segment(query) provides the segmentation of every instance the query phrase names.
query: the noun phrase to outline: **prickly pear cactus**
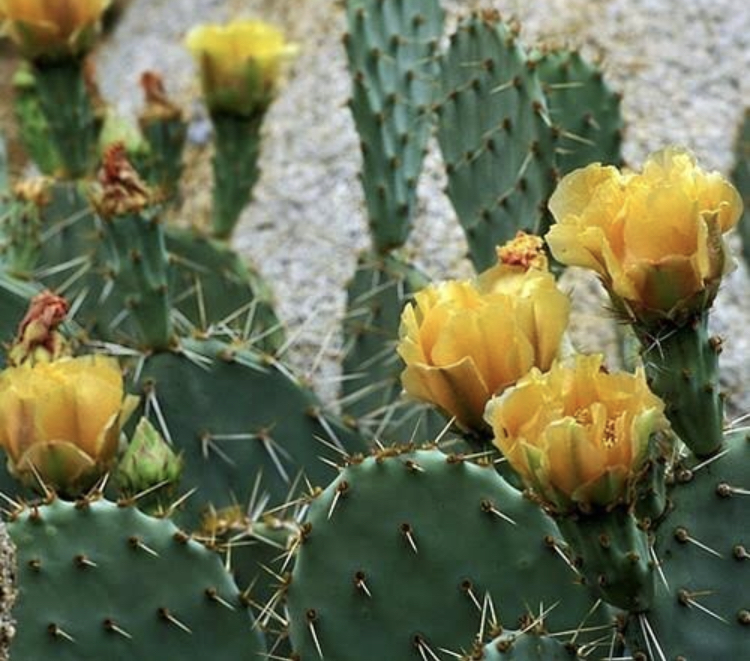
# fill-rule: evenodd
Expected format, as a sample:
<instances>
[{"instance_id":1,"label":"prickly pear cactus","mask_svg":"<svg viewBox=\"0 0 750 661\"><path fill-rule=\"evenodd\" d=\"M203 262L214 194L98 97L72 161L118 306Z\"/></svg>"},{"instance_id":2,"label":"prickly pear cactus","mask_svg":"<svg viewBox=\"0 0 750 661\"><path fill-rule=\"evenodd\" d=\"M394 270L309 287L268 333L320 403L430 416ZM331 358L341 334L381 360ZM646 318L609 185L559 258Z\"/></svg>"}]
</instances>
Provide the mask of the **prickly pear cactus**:
<instances>
[{"instance_id":1,"label":"prickly pear cactus","mask_svg":"<svg viewBox=\"0 0 750 661\"><path fill-rule=\"evenodd\" d=\"M40 106L36 88L36 80L30 67L21 65L13 76L14 100L14 108L24 146L31 159L43 174L52 175L62 165L54 145L50 139L50 128Z\"/></svg>"},{"instance_id":2,"label":"prickly pear cactus","mask_svg":"<svg viewBox=\"0 0 750 661\"><path fill-rule=\"evenodd\" d=\"M27 507L16 513L7 528L17 548L19 596L13 613L20 624L12 648L13 659L54 659L74 661L127 660L138 658L157 658L169 661L188 658L249 659L265 652L264 640L254 628L240 593L218 558L168 521L148 517L132 507L101 500L72 503L56 500L46 505Z\"/></svg>"},{"instance_id":3,"label":"prickly pear cactus","mask_svg":"<svg viewBox=\"0 0 750 661\"><path fill-rule=\"evenodd\" d=\"M485 647L481 656L471 658L493 661L511 660L518 661L570 661L577 658L586 658L583 656L579 656L574 643L547 634L523 630L525 631L509 631L504 633Z\"/></svg>"},{"instance_id":4,"label":"prickly pear cactus","mask_svg":"<svg viewBox=\"0 0 750 661\"><path fill-rule=\"evenodd\" d=\"M733 181L744 201L744 213L738 226L742 244L743 255L746 262L750 263L750 108L747 108L739 128L735 141L735 161L731 176Z\"/></svg>"},{"instance_id":5,"label":"prickly pear cactus","mask_svg":"<svg viewBox=\"0 0 750 661\"><path fill-rule=\"evenodd\" d=\"M426 277L394 253L382 257L368 251L360 255L356 272L348 287L347 315L343 327L345 345L342 369L346 377L342 384L341 406L344 414L352 419L363 435L381 439L385 442L407 442L414 437L435 437L445 424L444 419L429 407L401 398L400 374L404 367L395 349L402 310L412 294L427 285Z\"/></svg>"},{"instance_id":6,"label":"prickly pear cactus","mask_svg":"<svg viewBox=\"0 0 750 661\"><path fill-rule=\"evenodd\" d=\"M8 160L7 147L4 136L0 132L0 195L4 195L8 192L10 181L8 167Z\"/></svg>"},{"instance_id":7,"label":"prickly pear cactus","mask_svg":"<svg viewBox=\"0 0 750 661\"><path fill-rule=\"evenodd\" d=\"M253 504L249 515L241 508L236 506L222 511L216 511L210 518L209 530L203 530L207 545L221 554L225 565L242 591L243 596L258 615L256 625L265 635L272 653L283 656L292 651L288 647L288 638L283 619L278 618L274 606L277 602L279 592L287 579L285 570L281 564L300 528L296 520L283 511L283 516L267 515L253 519L256 514L252 509L263 505L262 498L258 504Z\"/></svg>"},{"instance_id":8,"label":"prickly pear cactus","mask_svg":"<svg viewBox=\"0 0 750 661\"><path fill-rule=\"evenodd\" d=\"M515 626L542 610L550 627L566 630L602 625L595 635L607 636L608 610L592 598L557 541L557 531L551 520L489 468L438 451L386 448L363 460L355 458L323 493L313 499L298 540L291 580L286 593L293 649L303 658L357 659L363 660L436 658L439 649L458 653L499 634L499 624Z\"/></svg>"},{"instance_id":9,"label":"prickly pear cactus","mask_svg":"<svg viewBox=\"0 0 750 661\"><path fill-rule=\"evenodd\" d=\"M237 253L223 243L203 236L192 230L168 227L165 234L166 246L169 254L170 286L174 306L181 319L188 323L188 332L206 332L212 327L229 329L239 337L248 341L257 349L273 354L284 343L284 327L275 312L273 295L268 286L253 267L243 261Z\"/></svg>"},{"instance_id":10,"label":"prickly pear cactus","mask_svg":"<svg viewBox=\"0 0 750 661\"><path fill-rule=\"evenodd\" d=\"M747 590L747 573L750 566L750 511L746 505L750 490L750 442L745 432L739 432L727 436L724 449L710 459L689 461L675 471L676 482L669 495L672 510L658 529L654 549L654 559L658 564L658 577L653 608L647 613L631 616L626 633L630 650L636 654L645 654L647 659L696 659L711 658L718 654L723 658L742 658L750 645L750 601Z\"/></svg>"},{"instance_id":11,"label":"prickly pear cactus","mask_svg":"<svg viewBox=\"0 0 750 661\"><path fill-rule=\"evenodd\" d=\"M549 117L560 135L557 147L557 164L561 175L594 162L614 165L618 167L622 165L621 147L623 135L623 121L620 110L621 96L610 89L601 70L583 58L578 50L550 49L532 56L546 98Z\"/></svg>"},{"instance_id":12,"label":"prickly pear cactus","mask_svg":"<svg viewBox=\"0 0 750 661\"><path fill-rule=\"evenodd\" d=\"M261 474L261 490L270 494L270 505L284 503L291 491L303 484L302 475L313 484L325 485L336 473L328 464L342 453L362 451L364 447L359 437L339 424L322 406L309 389L305 388L281 363L264 354L215 339L183 339L174 350L144 356L133 365L133 391L141 394L145 412L167 441L183 454L185 464L181 483L184 490L197 488L197 493L186 501L181 515L188 526L198 527L210 504L216 510L236 505L247 507L257 478Z\"/></svg>"},{"instance_id":13,"label":"prickly pear cactus","mask_svg":"<svg viewBox=\"0 0 750 661\"><path fill-rule=\"evenodd\" d=\"M363 160L363 182L375 252L383 253L404 243L410 230L416 201L416 189L431 128L431 107L435 95L437 75L436 52L443 25L443 14L438 0L424 0L416 4L403 0L347 0L348 29L345 43L353 80L353 92L350 105L361 141Z\"/></svg>"},{"instance_id":14,"label":"prickly pear cactus","mask_svg":"<svg viewBox=\"0 0 750 661\"><path fill-rule=\"evenodd\" d=\"M94 338L131 345L144 341L132 304L134 295L140 297L139 291L118 286L116 281L129 259L118 259L111 243L107 246L105 226L91 204L89 186L76 182L56 182L45 187L43 195L35 204L12 199L9 205L0 205L0 259L17 273L21 262L16 245L24 248L23 270L46 286L67 296L73 303L77 319ZM259 349L272 353L282 344L284 335L283 328L274 311L272 294L259 275L228 247L188 230L165 226L155 233L163 236L164 245L159 254L159 270L164 269L174 310L170 314L188 332L205 331L213 326L231 330L239 337L247 338Z\"/></svg>"},{"instance_id":15,"label":"prickly pear cactus","mask_svg":"<svg viewBox=\"0 0 750 661\"><path fill-rule=\"evenodd\" d=\"M465 19L451 37L448 49L441 60L442 79L440 99L436 105L438 120L438 137L448 173L448 193L466 235L471 260L479 272L495 263L495 247L513 238L519 230L542 235L549 225L546 203L556 182L556 133L552 127L539 78L515 32L490 11Z\"/></svg>"}]
</instances>

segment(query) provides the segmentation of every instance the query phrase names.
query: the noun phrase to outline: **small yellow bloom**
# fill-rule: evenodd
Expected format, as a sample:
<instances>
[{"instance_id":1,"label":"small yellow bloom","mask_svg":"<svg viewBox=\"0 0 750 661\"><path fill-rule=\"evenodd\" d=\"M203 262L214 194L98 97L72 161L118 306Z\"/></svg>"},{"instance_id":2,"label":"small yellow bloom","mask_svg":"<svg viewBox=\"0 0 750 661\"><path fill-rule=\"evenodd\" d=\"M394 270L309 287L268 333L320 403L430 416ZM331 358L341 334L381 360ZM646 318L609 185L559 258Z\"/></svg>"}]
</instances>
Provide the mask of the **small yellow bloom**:
<instances>
[{"instance_id":1,"label":"small yellow bloom","mask_svg":"<svg viewBox=\"0 0 750 661\"><path fill-rule=\"evenodd\" d=\"M46 59L53 60L79 57L85 54L92 48L98 33L100 21L109 4L109 0L0 0L0 16L5 19L5 30L18 45L23 56L31 60Z\"/></svg>"},{"instance_id":2,"label":"small yellow bloom","mask_svg":"<svg viewBox=\"0 0 750 661\"><path fill-rule=\"evenodd\" d=\"M649 390L643 370L639 368L635 374L621 373L610 374L602 369L602 355L579 355L569 367L556 362L546 374L534 368L512 388L488 403L485 417L495 433L494 442L526 484L549 506L558 511L566 511L574 504L585 506L604 506L628 500L647 459L651 434L668 428L663 402Z\"/></svg>"},{"instance_id":3,"label":"small yellow bloom","mask_svg":"<svg viewBox=\"0 0 750 661\"><path fill-rule=\"evenodd\" d=\"M193 28L186 37L186 44L199 64L204 95L210 110L245 116L251 116L266 109L273 98L281 76L282 64L297 51L296 46L286 42L282 33L277 28L260 21L236 21L224 26L216 25L206 25Z\"/></svg>"},{"instance_id":4,"label":"small yellow bloom","mask_svg":"<svg viewBox=\"0 0 750 661\"><path fill-rule=\"evenodd\" d=\"M88 486L110 468L117 450L121 425L138 399L124 396L121 371L115 359L95 355L75 358L64 358L51 362L27 363L0 372L0 444L7 452L9 469L28 484L35 485L34 469L48 485L64 493L72 495Z\"/></svg>"},{"instance_id":5,"label":"small yellow bloom","mask_svg":"<svg viewBox=\"0 0 750 661\"><path fill-rule=\"evenodd\" d=\"M557 288L553 276L546 271L501 264L488 270L472 281L450 281L430 286L416 294L414 303L407 305L402 314L398 352L406 364L401 383L409 395L434 404L456 419L457 424L467 430L481 432L487 429L483 416L486 403L491 397L514 383L534 366L547 370L556 356L569 318L569 299Z\"/></svg>"},{"instance_id":6,"label":"small yellow bloom","mask_svg":"<svg viewBox=\"0 0 750 661\"><path fill-rule=\"evenodd\" d=\"M718 173L701 171L691 153L675 148L668 148L650 156L641 173L620 172L615 168L594 164L565 176L550 200L550 208L557 221L546 237L553 255L562 263L592 269L600 275L610 292L635 317L642 320L652 317L673 319L683 314L692 314L711 305L722 276L733 266L721 235L736 225L742 211L742 201L736 189Z\"/></svg>"}]
</instances>

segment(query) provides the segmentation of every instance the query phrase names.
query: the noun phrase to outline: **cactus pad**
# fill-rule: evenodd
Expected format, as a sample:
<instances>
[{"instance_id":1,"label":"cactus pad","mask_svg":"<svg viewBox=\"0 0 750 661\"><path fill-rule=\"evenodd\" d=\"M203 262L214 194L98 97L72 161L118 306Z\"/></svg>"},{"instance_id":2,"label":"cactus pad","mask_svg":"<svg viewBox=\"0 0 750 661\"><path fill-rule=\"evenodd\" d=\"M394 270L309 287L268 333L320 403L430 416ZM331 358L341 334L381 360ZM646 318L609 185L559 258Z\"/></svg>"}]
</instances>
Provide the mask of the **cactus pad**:
<instances>
[{"instance_id":1,"label":"cactus pad","mask_svg":"<svg viewBox=\"0 0 750 661\"><path fill-rule=\"evenodd\" d=\"M435 658L439 648L459 652L499 634L499 627L526 623L528 614L560 604L546 615L551 626L568 628L607 623L606 613L591 598L555 542L556 529L551 520L488 467L481 467L434 450L403 451L389 447L362 461L353 463L312 503L303 526L287 596L293 647L302 658L324 658L332 661Z\"/></svg>"},{"instance_id":2,"label":"cactus pad","mask_svg":"<svg viewBox=\"0 0 750 661\"><path fill-rule=\"evenodd\" d=\"M578 657L574 646L568 644L557 638L533 631L510 631L504 633L485 647L481 657L475 657L487 661L501 661L505 660L524 661L570 661Z\"/></svg>"},{"instance_id":3,"label":"cactus pad","mask_svg":"<svg viewBox=\"0 0 750 661\"><path fill-rule=\"evenodd\" d=\"M435 437L445 424L445 420L429 406L403 399L400 378L403 365L396 351L402 309L412 294L428 284L426 277L394 253L384 256L365 251L359 256L357 272L348 287L347 315L344 324L345 351L342 368L346 377L342 385L342 411L356 421L363 435L381 439L385 442L408 442L414 435L423 438Z\"/></svg>"},{"instance_id":4,"label":"cactus pad","mask_svg":"<svg viewBox=\"0 0 750 661\"><path fill-rule=\"evenodd\" d=\"M186 489L198 487L197 493L187 500L185 515L191 525L196 525L210 503L216 510L236 505L247 506L253 491L257 475L261 474L261 490L269 494L272 505L282 503L302 472L314 484L326 484L335 473L319 457L334 458L338 455L318 438L333 446L338 443L349 452L359 452L363 447L359 438L339 425L325 412L311 391L300 384L283 365L259 353L217 340L183 340L174 351L150 354L138 368L133 391L142 393L146 412L154 425L185 459L181 485Z\"/></svg>"},{"instance_id":5,"label":"cactus pad","mask_svg":"<svg viewBox=\"0 0 750 661\"><path fill-rule=\"evenodd\" d=\"M448 193L466 234L471 260L479 272L496 262L495 246L507 242L520 230L542 235L550 224L546 204L556 182L555 141L539 79L515 33L490 12L462 21L453 37L448 50L442 59L442 97L436 108L438 116L438 137L448 172Z\"/></svg>"},{"instance_id":6,"label":"cactus pad","mask_svg":"<svg viewBox=\"0 0 750 661\"><path fill-rule=\"evenodd\" d=\"M212 325L232 329L237 335L246 337L257 349L271 353L280 347L284 340L284 329L273 308L273 296L267 285L256 271L223 243L202 236L192 231L172 227L166 230L166 243L170 258L170 290L175 308L193 328L204 332Z\"/></svg>"},{"instance_id":7,"label":"cactus pad","mask_svg":"<svg viewBox=\"0 0 750 661\"><path fill-rule=\"evenodd\" d=\"M670 494L673 510L658 529L655 556L659 564L655 600L651 611L640 616L632 616L626 634L635 659L639 652L651 660L674 659L744 658L750 645L750 597L747 590L750 567L750 510L748 499L750 492L750 442L744 432L727 436L724 449L711 459L698 462L693 459L692 465L677 469L675 486Z\"/></svg>"},{"instance_id":8,"label":"cactus pad","mask_svg":"<svg viewBox=\"0 0 750 661\"><path fill-rule=\"evenodd\" d=\"M348 30L345 40L353 81L353 95L350 105L360 137L363 156L363 182L374 249L382 254L403 244L409 234L416 201L416 188L431 127L431 105L434 99L437 76L436 48L442 31L443 15L438 0L425 0L415 3L404 0L347 0Z\"/></svg>"},{"instance_id":9,"label":"cactus pad","mask_svg":"<svg viewBox=\"0 0 750 661\"><path fill-rule=\"evenodd\" d=\"M732 181L738 190L744 201L744 212L738 224L738 228L742 241L742 250L746 263L750 263L750 107L745 112L741 125L738 128L738 132L735 143L734 154L735 160L731 175Z\"/></svg>"},{"instance_id":10,"label":"cactus pad","mask_svg":"<svg viewBox=\"0 0 750 661\"><path fill-rule=\"evenodd\" d=\"M558 49L543 52L535 58L537 72L545 94L550 119L560 133L557 151L557 163L561 175L594 162L620 167L622 163L621 149L623 124L620 108L621 96L610 89L599 69L584 59L578 51Z\"/></svg>"},{"instance_id":11,"label":"cactus pad","mask_svg":"<svg viewBox=\"0 0 750 661\"><path fill-rule=\"evenodd\" d=\"M17 548L19 597L13 614L21 622L11 650L14 659L55 659L59 661L131 661L138 658L158 658L166 661L203 658L220 659L252 659L265 651L260 634L255 631L236 587L216 555L190 539L169 521L148 517L133 507L122 507L107 501L69 503L57 500L48 505L31 507L19 513L7 527Z\"/></svg>"}]
</instances>

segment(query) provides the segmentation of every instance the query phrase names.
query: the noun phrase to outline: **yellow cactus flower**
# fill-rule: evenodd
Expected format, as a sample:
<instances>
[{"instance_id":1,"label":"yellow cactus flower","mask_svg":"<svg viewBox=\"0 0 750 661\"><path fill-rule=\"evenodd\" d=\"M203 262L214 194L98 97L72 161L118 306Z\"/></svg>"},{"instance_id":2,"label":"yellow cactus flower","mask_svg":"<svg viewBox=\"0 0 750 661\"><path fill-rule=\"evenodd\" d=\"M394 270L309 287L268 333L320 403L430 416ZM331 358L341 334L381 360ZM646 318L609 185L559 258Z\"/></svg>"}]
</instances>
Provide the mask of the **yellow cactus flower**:
<instances>
[{"instance_id":1,"label":"yellow cactus flower","mask_svg":"<svg viewBox=\"0 0 750 661\"><path fill-rule=\"evenodd\" d=\"M526 484L552 511L565 512L573 507L608 506L620 502L629 502L633 485L641 474L648 456L650 435L668 428L663 402L649 390L643 370L639 368L635 373L607 373L603 368L601 355L578 355L570 366L555 362L547 374L534 368L511 389L491 400L487 407L486 418L495 435L494 442Z\"/></svg>"},{"instance_id":2,"label":"yellow cactus flower","mask_svg":"<svg viewBox=\"0 0 750 661\"><path fill-rule=\"evenodd\" d=\"M26 363L0 372L0 444L7 453L9 470L29 485L35 485L34 470L43 481L62 493L74 495L87 488L111 466L117 450L121 425L135 406L138 398L124 397L122 375L116 360L106 357L96 355L74 358L64 358L51 362Z\"/></svg>"},{"instance_id":3,"label":"yellow cactus flower","mask_svg":"<svg viewBox=\"0 0 750 661\"><path fill-rule=\"evenodd\" d=\"M99 30L100 21L109 4L109 0L0 0L0 16L5 18L5 30L18 45L23 56L32 60L46 59L50 60L76 58L84 55L92 48Z\"/></svg>"},{"instance_id":4,"label":"yellow cactus flower","mask_svg":"<svg viewBox=\"0 0 750 661\"><path fill-rule=\"evenodd\" d=\"M437 406L455 418L459 427L481 434L488 429L483 419L485 406L490 397L514 383L534 366L547 369L556 357L569 317L569 299L557 288L553 276L546 271L501 264L488 270L472 281L449 281L432 285L416 294L414 303L407 305L402 314L398 352L407 365L401 376L404 389L409 395Z\"/></svg>"},{"instance_id":5,"label":"yellow cactus flower","mask_svg":"<svg viewBox=\"0 0 750 661\"><path fill-rule=\"evenodd\" d=\"M615 168L594 164L565 176L550 200L549 206L557 222L545 237L553 254L562 263L592 269L599 274L618 304L635 319L664 318L674 319L706 309L713 302L721 277L733 266L721 235L736 225L742 211L742 200L735 188L718 173L701 171L691 153L677 148L668 148L649 156L641 173L620 172Z\"/></svg>"},{"instance_id":6,"label":"yellow cactus flower","mask_svg":"<svg viewBox=\"0 0 750 661\"><path fill-rule=\"evenodd\" d=\"M296 53L297 47L286 42L281 31L264 22L245 20L223 25L205 25L194 28L187 34L186 45L199 63L202 85L207 105L212 112L223 112L245 116L251 116L265 110L273 98L280 79L283 62Z\"/></svg>"}]
</instances>

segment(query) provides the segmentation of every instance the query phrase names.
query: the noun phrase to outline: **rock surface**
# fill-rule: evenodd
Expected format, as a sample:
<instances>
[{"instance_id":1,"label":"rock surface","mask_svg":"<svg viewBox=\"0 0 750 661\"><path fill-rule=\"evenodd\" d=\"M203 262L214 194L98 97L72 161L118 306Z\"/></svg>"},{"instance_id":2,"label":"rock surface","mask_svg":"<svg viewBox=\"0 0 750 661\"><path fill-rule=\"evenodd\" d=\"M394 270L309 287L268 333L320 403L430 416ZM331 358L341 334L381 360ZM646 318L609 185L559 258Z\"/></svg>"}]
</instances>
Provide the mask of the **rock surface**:
<instances>
[{"instance_id":1,"label":"rock surface","mask_svg":"<svg viewBox=\"0 0 750 661\"><path fill-rule=\"evenodd\" d=\"M0 661L7 661L9 654L8 650L15 632L15 623L12 616L12 608L16 597L15 584L15 552L7 533L5 525L0 522Z\"/></svg>"}]
</instances>

